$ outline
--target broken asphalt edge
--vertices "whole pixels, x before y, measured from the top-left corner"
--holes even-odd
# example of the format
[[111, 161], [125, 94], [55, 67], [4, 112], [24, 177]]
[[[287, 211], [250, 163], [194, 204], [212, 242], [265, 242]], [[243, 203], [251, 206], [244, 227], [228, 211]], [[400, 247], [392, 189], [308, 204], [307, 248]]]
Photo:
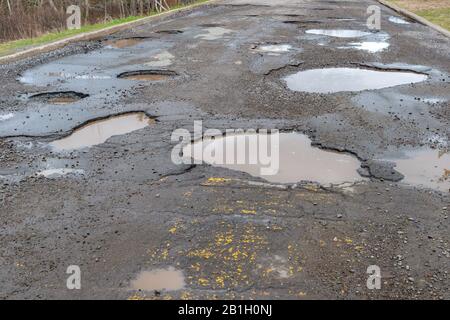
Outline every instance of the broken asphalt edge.
[[119, 25], [113, 26], [98, 30], [80, 34], [60, 40], [21, 51], [8, 55], [0, 57], [0, 64], [15, 62], [19, 60], [35, 56], [39, 54], [50, 52], [64, 47], [69, 44], [81, 41], [87, 41], [96, 39], [135, 27], [140, 26], [149, 22], [156, 21], [169, 17], [178, 13], [188, 11], [203, 6], [212, 4], [220, 0], [210, 0], [201, 3], [197, 3], [184, 7], [157, 14], [152, 16], [146, 17], [133, 21], [124, 23]]
[[385, 0], [377, 0], [378, 2], [402, 15], [412, 19], [416, 21], [433, 29], [450, 38], [450, 31], [447, 30], [429, 21], [424, 18], [417, 15], [413, 13], [408, 10], [401, 8], [400, 7]]

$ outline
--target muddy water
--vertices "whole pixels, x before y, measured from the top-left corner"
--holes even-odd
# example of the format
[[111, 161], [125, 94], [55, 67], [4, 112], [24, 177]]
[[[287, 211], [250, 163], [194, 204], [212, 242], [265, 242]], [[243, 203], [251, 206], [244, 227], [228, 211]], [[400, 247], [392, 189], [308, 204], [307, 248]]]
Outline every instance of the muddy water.
[[138, 74], [134, 75], [131, 75], [124, 78], [125, 79], [139, 81], [160, 81], [165, 80], [170, 77], [166, 75], [156, 74]]
[[183, 289], [185, 286], [185, 281], [184, 276], [182, 272], [172, 267], [165, 269], [158, 269], [150, 271], [144, 271], [139, 274], [136, 279], [132, 280], [130, 284], [132, 290], [152, 291], [156, 290], [161, 291], [163, 290], [168, 291], [174, 291]]
[[296, 91], [315, 93], [326, 93], [345, 92], [371, 90], [386, 88], [401, 85], [415, 83], [427, 80], [427, 75], [410, 72], [377, 71], [355, 68], [329, 68], [325, 69], [315, 69], [299, 72], [284, 78], [289, 89]]
[[338, 29], [334, 30], [316, 29], [311, 29], [306, 31], [307, 34], [322, 35], [333, 37], [344, 38], [351, 38], [362, 37], [371, 35], [371, 33], [357, 30], [352, 30]]
[[142, 42], [144, 40], [141, 38], [130, 38], [126, 39], [112, 40], [106, 42], [105, 45], [120, 49], [134, 46]]
[[[279, 171], [272, 175], [265, 175], [261, 174], [261, 167], [267, 167], [257, 160], [257, 164], [250, 164], [250, 153], [255, 154], [261, 153], [261, 141], [260, 134], [254, 133], [245, 133], [218, 137], [213, 140], [205, 140], [202, 146], [200, 141], [185, 147], [183, 151], [185, 157], [203, 161], [214, 166], [245, 172], [253, 176], [260, 177], [272, 183], [294, 183], [302, 181], [308, 181], [317, 182], [324, 185], [337, 184], [359, 181], [364, 179], [356, 172], [360, 167], [360, 161], [353, 156], [346, 154], [322, 150], [316, 147], [311, 146], [311, 141], [306, 135], [295, 133], [280, 133], [278, 142], [273, 149], [271, 143], [269, 150], [274, 150], [279, 149]], [[240, 149], [241, 154], [245, 154], [245, 159], [244, 164], [237, 164], [237, 158], [232, 165], [226, 160], [228, 147], [234, 143], [238, 145], [237, 138], [241, 139], [245, 138], [245, 146], [236, 150]], [[222, 159], [219, 161], [210, 161], [197, 152], [195, 152], [195, 148], [203, 149], [204, 153], [210, 153], [211, 150], [215, 150], [214, 159]], [[250, 147], [250, 139], [257, 140], [257, 149]]]
[[403, 174], [406, 177], [401, 181], [409, 185], [420, 186], [449, 192], [450, 188], [450, 152], [447, 150], [442, 150], [426, 148], [421, 149], [406, 151], [402, 157], [387, 159], [396, 163], [396, 170]]
[[50, 146], [57, 151], [74, 150], [92, 146], [104, 143], [113, 136], [122, 135], [138, 130], [142, 129], [150, 125], [155, 123], [155, 120], [150, 118], [143, 113], [131, 113], [92, 122], [76, 130], [68, 137], [50, 143]]

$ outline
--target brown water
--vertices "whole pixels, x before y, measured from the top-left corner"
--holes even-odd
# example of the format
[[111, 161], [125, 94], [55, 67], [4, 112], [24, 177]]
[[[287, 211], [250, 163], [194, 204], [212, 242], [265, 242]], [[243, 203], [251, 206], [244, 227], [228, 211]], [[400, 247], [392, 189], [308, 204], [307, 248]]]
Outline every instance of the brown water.
[[143, 271], [138, 274], [137, 278], [131, 281], [130, 285], [133, 290], [152, 291], [156, 290], [161, 291], [163, 290], [168, 291], [174, 291], [183, 289], [185, 286], [185, 280], [182, 271], [177, 270], [172, 267], [165, 269], [157, 269], [150, 271]]
[[[270, 175], [264, 175], [260, 172], [262, 167], [268, 167], [259, 162], [255, 164], [250, 159], [250, 154], [258, 154], [257, 149], [250, 147], [249, 139], [255, 139], [252, 141], [258, 141], [258, 150], [260, 150], [261, 141], [258, 133], [249, 133], [247, 134], [235, 134], [204, 141], [203, 145], [199, 145], [200, 141], [196, 142], [192, 145], [186, 146], [183, 151], [185, 157], [201, 160], [202, 156], [194, 151], [195, 147], [204, 149], [202, 150], [209, 154], [211, 150], [215, 150], [214, 158], [221, 161], [212, 161], [203, 157], [203, 161], [214, 166], [245, 172], [253, 176], [260, 177], [272, 183], [294, 183], [302, 181], [311, 181], [326, 185], [333, 184], [340, 184], [346, 182], [353, 182], [364, 180], [357, 172], [360, 167], [360, 163], [358, 159], [348, 154], [322, 150], [316, 147], [311, 146], [311, 141], [306, 135], [295, 133], [280, 133], [276, 148], [269, 150], [278, 150], [279, 160], [279, 167], [277, 173]], [[237, 157], [232, 164], [225, 160], [228, 146], [233, 144], [237, 146], [237, 138], [241, 139], [244, 138], [246, 142], [244, 147], [235, 149], [241, 151], [241, 154], [245, 154], [245, 159], [244, 164], [238, 164]]]
[[345, 92], [371, 90], [386, 88], [401, 85], [415, 83], [427, 80], [427, 75], [404, 71], [379, 71], [355, 68], [326, 68], [324, 69], [315, 69], [303, 71], [293, 74], [284, 78], [289, 89], [296, 91], [315, 93], [326, 93]]
[[111, 137], [119, 135], [123, 135], [146, 127], [155, 123], [155, 120], [140, 112], [136, 113], [130, 113], [92, 122], [76, 130], [68, 137], [50, 143], [51, 147], [58, 151], [73, 150], [92, 146], [104, 143]]
[[142, 42], [144, 40], [140, 38], [127, 38], [129, 39], [110, 40], [105, 43], [106, 45], [121, 49], [121, 48], [125, 48], [134, 46]]
[[70, 104], [75, 102], [81, 99], [73, 97], [56, 97], [48, 100], [48, 103], [57, 105], [61, 105]]
[[396, 163], [396, 170], [403, 174], [406, 177], [401, 181], [407, 184], [435, 189], [448, 192], [450, 188], [450, 153], [446, 150], [423, 148], [424, 149], [413, 150], [405, 152], [403, 158], [389, 159]]

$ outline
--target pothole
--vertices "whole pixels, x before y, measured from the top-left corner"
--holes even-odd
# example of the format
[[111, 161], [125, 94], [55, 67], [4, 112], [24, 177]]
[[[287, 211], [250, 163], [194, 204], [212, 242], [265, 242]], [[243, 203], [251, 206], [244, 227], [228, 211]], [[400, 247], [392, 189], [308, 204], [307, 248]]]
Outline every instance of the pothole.
[[123, 79], [139, 81], [160, 81], [170, 79], [178, 75], [175, 71], [167, 70], [158, 70], [154, 69], [152, 70], [141, 70], [125, 72], [118, 75], [118, 78]]
[[304, 31], [308, 34], [319, 35], [323, 35], [332, 37], [345, 38], [354, 38], [368, 36], [372, 34], [373, 33], [356, 30], [336, 29], [332, 30], [332, 29], [328, 30], [322, 29], [311, 29], [306, 31]]
[[185, 286], [185, 279], [182, 271], [176, 269], [172, 267], [165, 269], [157, 269], [150, 271], [142, 271], [135, 279], [131, 281], [130, 285], [132, 290], [149, 291], [175, 291], [183, 289]]
[[220, 39], [224, 37], [226, 35], [235, 32], [232, 30], [220, 27], [212, 27], [210, 28], [205, 28], [205, 31], [208, 33], [196, 35], [195, 38], [199, 38], [205, 40], [211, 41]]
[[421, 82], [427, 80], [428, 76], [424, 74], [411, 72], [387, 71], [379, 71], [355, 68], [327, 68], [323, 69], [316, 69], [301, 71], [292, 75], [283, 78], [290, 90], [311, 93], [325, 93], [348, 92], [353, 92], [367, 90], [373, 90]]
[[72, 91], [66, 91], [62, 92], [51, 92], [36, 94], [30, 97], [30, 99], [39, 101], [45, 103], [53, 104], [58, 105], [62, 105], [74, 103], [89, 96], [88, 94]]
[[36, 173], [38, 176], [42, 176], [49, 179], [52, 179], [64, 176], [71, 175], [84, 175], [84, 170], [80, 169], [79, 169], [57, 168], [59, 169], [48, 169], [40, 171]]
[[[295, 133], [280, 133], [277, 139], [272, 140], [271, 135], [264, 134], [254, 133], [231, 134], [210, 139], [200, 140], [188, 145], [183, 148], [183, 157], [204, 162], [213, 166], [244, 172], [256, 177], [260, 177], [272, 183], [295, 183], [303, 181], [310, 181], [319, 183], [323, 185], [338, 184], [363, 180], [357, 171], [360, 167], [360, 161], [352, 155], [320, 149], [311, 145], [311, 141], [306, 135]], [[235, 153], [235, 146], [238, 151]]]
[[181, 34], [185, 32], [181, 30], [177, 30], [175, 29], [173, 30], [159, 30], [155, 31], [155, 33], [162, 34], [168, 34], [172, 35]]
[[347, 47], [338, 47], [341, 49], [351, 49], [367, 51], [367, 52], [374, 53], [381, 52], [389, 48], [390, 44], [387, 42], [376, 42], [366, 41], [364, 42], [355, 42], [349, 43]]
[[266, 45], [262, 45], [256, 46], [255, 45], [254, 50], [261, 52], [277, 53], [281, 53], [290, 52], [288, 51], [292, 50], [292, 46], [288, 44], [264, 44]]
[[141, 37], [135, 37], [131, 38], [119, 39], [113, 40], [109, 40], [105, 42], [106, 47], [107, 46], [110, 46], [114, 48], [118, 48], [118, 49], [130, 47], [137, 45], [145, 40], [147, 38]]
[[410, 185], [420, 186], [450, 192], [450, 155], [449, 150], [443, 149], [419, 148], [421, 149], [409, 150], [402, 153], [402, 156], [398, 157], [389, 157], [385, 159], [396, 163], [395, 169], [403, 175], [405, 176], [402, 182]]
[[134, 112], [93, 121], [74, 130], [72, 134], [62, 139], [51, 142], [50, 146], [57, 151], [64, 151], [80, 149], [104, 143], [110, 138], [114, 136], [123, 135], [138, 130], [142, 129], [150, 125], [155, 124], [156, 121], [142, 112]]

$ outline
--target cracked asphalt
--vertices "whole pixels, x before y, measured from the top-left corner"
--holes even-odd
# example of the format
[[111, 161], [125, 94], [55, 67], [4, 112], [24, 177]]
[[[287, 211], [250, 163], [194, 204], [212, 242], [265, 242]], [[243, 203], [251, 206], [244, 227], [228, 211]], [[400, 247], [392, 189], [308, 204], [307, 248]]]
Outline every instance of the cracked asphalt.
[[[381, 30], [390, 47], [377, 53], [345, 48], [352, 39], [306, 34], [307, 29], [346, 29], [366, 31], [367, 7], [377, 1], [222, 0], [94, 41], [72, 44], [60, 50], [1, 66], [0, 120], [0, 299], [449, 299], [450, 230], [448, 216], [449, 192], [404, 183], [392, 163], [381, 161], [389, 151], [425, 147], [448, 149], [450, 113], [450, 39], [418, 23], [396, 24], [387, 20], [396, 13], [383, 6]], [[361, 162], [360, 174], [368, 178], [357, 183], [327, 186], [308, 181], [287, 185], [271, 184], [245, 173], [204, 165], [174, 165], [171, 160], [173, 131], [181, 127], [193, 131], [194, 120], [203, 120], [203, 128], [232, 129], [276, 129], [306, 133], [316, 147], [355, 155]], [[361, 67], [379, 70], [408, 70], [429, 75], [427, 81], [377, 90], [323, 94], [292, 92], [281, 79], [298, 71], [334, 67]], [[93, 121], [131, 112], [143, 112], [157, 121], [141, 130], [110, 138], [104, 143], [89, 148], [60, 153], [51, 149], [48, 144]], [[181, 270], [186, 281], [183, 289], [146, 291], [130, 289], [130, 283], [141, 271], [170, 268]], [[163, 81], [133, 81], [116, 78], [120, 73], [157, 68], [175, 71], [177, 75]], [[81, 99], [69, 104], [52, 104], [31, 96], [48, 92], [75, 92]], [[81, 290], [66, 289], [67, 268], [71, 265], [81, 266]], [[368, 266], [379, 265], [382, 277], [381, 290], [367, 289]], [[260, 45], [289, 44], [293, 49], [276, 55], [258, 51]], [[37, 174], [48, 169], [75, 170], [76, 174], [46, 177]], [[140, 39], [129, 46], [110, 46], [117, 39]]]

